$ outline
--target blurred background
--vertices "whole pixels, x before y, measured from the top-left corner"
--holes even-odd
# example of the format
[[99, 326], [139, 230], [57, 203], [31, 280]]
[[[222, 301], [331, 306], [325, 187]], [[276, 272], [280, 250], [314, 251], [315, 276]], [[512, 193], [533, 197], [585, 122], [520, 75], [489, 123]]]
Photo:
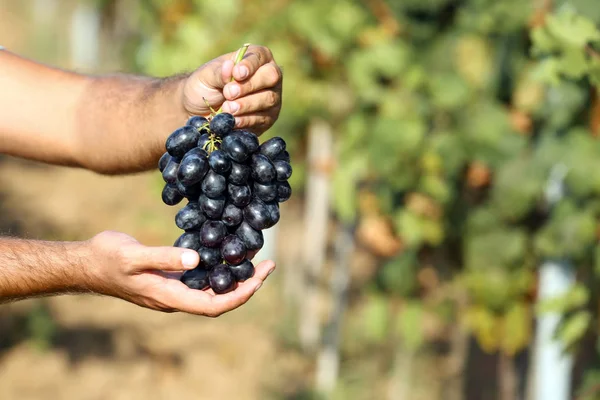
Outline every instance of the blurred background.
[[[284, 106], [279, 121], [264, 137], [284, 136], [292, 156], [294, 197], [282, 206], [282, 222], [267, 232], [267, 245], [256, 258], [275, 258], [280, 268], [247, 306], [214, 320], [180, 314], [162, 315], [114, 299], [89, 296], [38, 299], [0, 306], [0, 399], [240, 399], [533, 400], [600, 399], [600, 255], [598, 244], [600, 236], [600, 98], [600, 8], [594, 0], [91, 0], [0, 0], [0, 44], [17, 53], [50, 64], [87, 73], [123, 72], [163, 76], [188, 71], [247, 42], [269, 46], [284, 71]], [[123, 231], [150, 245], [171, 244], [179, 234], [173, 220], [177, 209], [161, 204], [162, 181], [159, 172], [123, 177], [102, 177], [85, 171], [42, 165], [2, 156], [0, 160], [0, 230], [5, 234], [52, 240], [81, 240], [107, 229]]]

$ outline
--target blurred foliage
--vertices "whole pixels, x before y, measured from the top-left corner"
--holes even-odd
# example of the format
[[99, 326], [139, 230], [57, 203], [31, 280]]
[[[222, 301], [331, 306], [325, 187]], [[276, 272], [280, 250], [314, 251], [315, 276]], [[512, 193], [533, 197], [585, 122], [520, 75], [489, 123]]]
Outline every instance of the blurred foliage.
[[[569, 293], [539, 308], [566, 315], [558, 335], [570, 347], [597, 325], [598, 313], [590, 307], [598, 298], [596, 287], [600, 277], [600, 258], [597, 244], [600, 185], [600, 170], [595, 165], [600, 158], [600, 107], [596, 85], [600, 84], [600, 11], [595, 0], [526, 1], [516, 0], [361, 0], [254, 0], [176, 0], [172, 1], [148, 0], [138, 13], [140, 50], [134, 61], [139, 69], [151, 74], [166, 75], [197, 67], [199, 63], [250, 42], [269, 46], [285, 74], [283, 110], [278, 122], [267, 135], [282, 135], [289, 143], [296, 170], [303, 171], [304, 131], [312, 118], [324, 118], [331, 124], [337, 139], [332, 208], [339, 219], [359, 224], [364, 216], [376, 214], [390, 223], [403, 246], [382, 261], [376, 281], [376, 294], [371, 291], [359, 312], [351, 337], [363, 343], [377, 342], [398, 334], [410, 347], [422, 346], [425, 316], [437, 313], [448, 325], [459, 321], [474, 334], [484, 351], [516, 355], [531, 343], [536, 283], [535, 267], [546, 258], [573, 260], [584, 280]], [[558, 165], [565, 170], [564, 195], [556, 204], [548, 202], [546, 188]], [[359, 193], [366, 190], [378, 197], [377, 210], [360, 208]], [[425, 264], [437, 271], [431, 289], [421, 273]], [[403, 299], [408, 305], [397, 309], [389, 307], [388, 299]], [[304, 175], [293, 182], [300, 194]]]

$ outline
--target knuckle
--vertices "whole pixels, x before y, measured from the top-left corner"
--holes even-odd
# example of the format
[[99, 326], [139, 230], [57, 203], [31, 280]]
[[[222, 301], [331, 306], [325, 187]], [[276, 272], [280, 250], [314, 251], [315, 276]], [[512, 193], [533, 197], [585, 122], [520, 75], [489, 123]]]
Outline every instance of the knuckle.
[[266, 79], [267, 84], [271, 87], [272, 87], [278, 84], [281, 78], [280, 70], [272, 63], [271, 63], [266, 66], [267, 70], [265, 79]]
[[269, 91], [268, 93], [267, 91], [267, 102], [269, 107], [274, 107], [278, 102], [278, 98], [277, 94], [273, 91]]

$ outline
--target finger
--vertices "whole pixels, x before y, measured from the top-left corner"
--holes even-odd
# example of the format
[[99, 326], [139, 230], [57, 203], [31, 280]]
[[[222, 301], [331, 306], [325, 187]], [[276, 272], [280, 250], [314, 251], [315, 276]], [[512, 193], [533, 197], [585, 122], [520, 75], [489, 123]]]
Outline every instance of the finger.
[[234, 81], [234, 82], [227, 83], [223, 89], [223, 94], [227, 100], [233, 100], [264, 89], [276, 88], [280, 93], [280, 85], [282, 78], [281, 70], [273, 61], [260, 67], [260, 69], [249, 79], [243, 82]]
[[140, 247], [130, 250], [128, 256], [132, 272], [136, 272], [152, 270], [158, 270], [162, 271], [173, 272], [193, 269], [199, 264], [199, 256], [197, 252], [192, 250], [174, 247], [152, 247], [140, 246]]
[[261, 46], [250, 46], [242, 60], [233, 68], [233, 78], [238, 81], [242, 81], [252, 76], [261, 66], [273, 61], [273, 56], [271, 52], [267, 47]]
[[266, 111], [278, 105], [281, 101], [280, 93], [273, 90], [263, 90], [232, 101], [226, 101], [223, 105], [223, 111], [236, 115], [243, 115], [258, 112]]
[[231, 82], [234, 64], [235, 63], [231, 60], [225, 60], [222, 65], [221, 69], [222, 79], [223, 82]]
[[236, 129], [248, 129], [255, 133], [260, 133], [264, 132], [270, 128], [274, 123], [279, 113], [279, 108], [273, 109], [266, 112], [259, 112], [247, 115], [236, 116]]

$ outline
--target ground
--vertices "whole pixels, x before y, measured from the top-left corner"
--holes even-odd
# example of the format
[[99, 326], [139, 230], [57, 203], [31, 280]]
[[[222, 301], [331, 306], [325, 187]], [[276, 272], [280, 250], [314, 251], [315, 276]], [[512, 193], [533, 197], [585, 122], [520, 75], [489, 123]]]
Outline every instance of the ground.
[[[183, 398], [262, 399], [275, 387], [282, 388], [287, 374], [299, 373], [307, 366], [296, 353], [279, 345], [278, 322], [285, 312], [279, 298], [282, 269], [279, 269], [245, 307], [216, 319], [179, 314], [164, 314], [144, 309], [119, 300], [93, 296], [67, 296], [22, 302], [0, 307], [0, 399], [34, 399], [164, 399]], [[3, 215], [0, 227], [6, 232], [25, 237], [70, 240], [85, 239], [105, 229], [125, 231], [148, 245], [170, 244], [178, 235], [172, 219], [176, 210], [161, 204], [157, 175], [152, 173], [125, 177], [105, 177], [81, 170], [47, 166], [4, 157], [0, 164], [0, 211]], [[26, 338], [25, 317], [31, 308], [46, 305], [56, 325], [56, 335], [49, 349], [44, 350]], [[290, 224], [283, 211], [282, 231]]]

